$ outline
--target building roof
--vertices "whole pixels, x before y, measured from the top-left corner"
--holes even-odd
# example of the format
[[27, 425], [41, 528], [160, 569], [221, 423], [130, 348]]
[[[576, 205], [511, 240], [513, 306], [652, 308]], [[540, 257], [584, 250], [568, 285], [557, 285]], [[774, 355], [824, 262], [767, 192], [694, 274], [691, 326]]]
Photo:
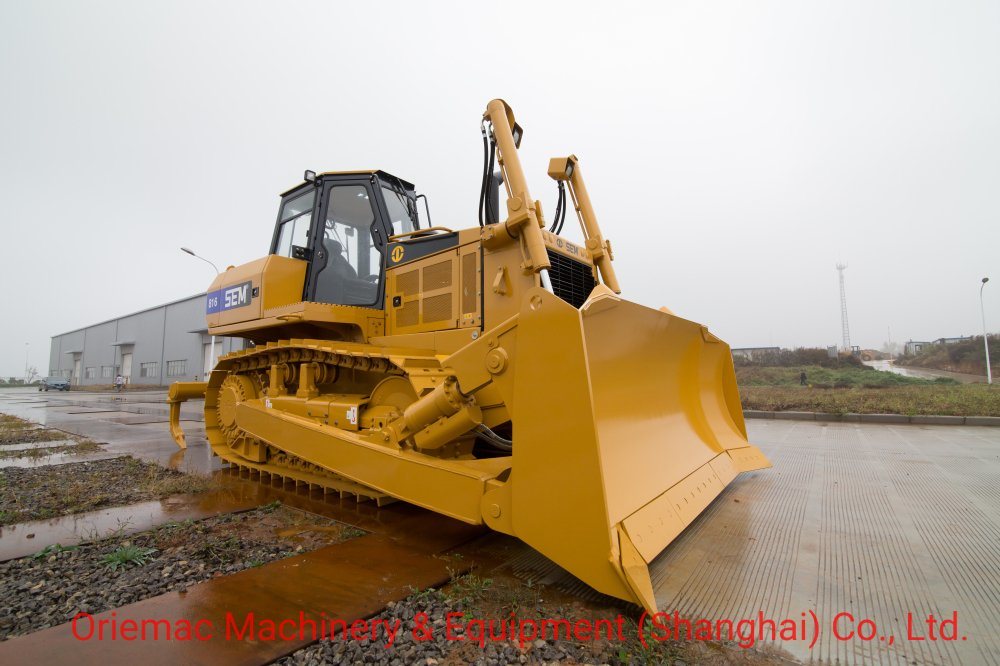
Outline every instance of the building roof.
[[[188, 297], [179, 299], [123, 315], [115, 317], [99, 322], [51, 336], [51, 338], [59, 337], [112, 322], [118, 320], [163, 308], [196, 299], [205, 297], [208, 292], [204, 292]], [[116, 342], [115, 345], [122, 344], [134, 344], [134, 341], [130, 342]]]

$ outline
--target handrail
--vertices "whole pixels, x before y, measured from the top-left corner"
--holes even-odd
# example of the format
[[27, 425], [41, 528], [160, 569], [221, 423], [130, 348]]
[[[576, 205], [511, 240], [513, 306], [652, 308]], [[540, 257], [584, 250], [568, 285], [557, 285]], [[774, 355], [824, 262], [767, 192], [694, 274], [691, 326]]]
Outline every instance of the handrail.
[[424, 229], [420, 229], [393, 235], [388, 238], [389, 241], [399, 240], [405, 238], [424, 234], [428, 232], [433, 232], [454, 233], [453, 229], [441, 226], [433, 226]]

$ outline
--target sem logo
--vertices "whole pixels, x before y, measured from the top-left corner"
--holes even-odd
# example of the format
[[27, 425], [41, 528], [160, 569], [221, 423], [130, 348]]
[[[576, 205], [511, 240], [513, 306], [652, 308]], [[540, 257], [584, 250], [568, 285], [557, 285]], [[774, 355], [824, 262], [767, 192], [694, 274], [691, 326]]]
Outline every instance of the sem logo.
[[397, 245], [392, 249], [390, 257], [393, 262], [397, 263], [403, 259], [404, 253], [404, 247], [401, 245]]
[[243, 285], [236, 287], [229, 288], [224, 291], [224, 303], [223, 308], [227, 309], [248, 304], [248, 297], [249, 283], [244, 283]]
[[245, 306], [250, 304], [256, 291], [252, 289], [252, 283], [248, 281], [238, 285], [226, 287], [222, 289], [211, 292], [207, 294], [206, 307], [206, 313], [211, 314]]

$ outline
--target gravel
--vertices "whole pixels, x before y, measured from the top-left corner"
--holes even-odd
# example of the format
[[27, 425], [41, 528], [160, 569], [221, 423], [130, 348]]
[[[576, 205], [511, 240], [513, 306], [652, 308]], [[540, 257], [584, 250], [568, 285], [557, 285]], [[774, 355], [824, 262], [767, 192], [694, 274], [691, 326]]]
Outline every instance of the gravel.
[[[155, 529], [131, 535], [114, 537], [75, 547], [50, 546], [33, 555], [0, 564], [0, 640], [70, 621], [78, 612], [97, 613], [175, 590], [182, 590], [195, 583], [242, 570], [357, 536], [359, 531], [329, 520], [275, 503], [247, 512], [227, 514], [199, 521], [168, 523]], [[113, 567], [105, 561], [109, 555], [129, 546], [147, 555], [144, 563], [132, 562]]]
[[[569, 640], [528, 640], [522, 648], [517, 641], [487, 642], [483, 648], [478, 642], [448, 639], [446, 628], [446, 616], [450, 613], [463, 612], [466, 619], [482, 616], [462, 602], [452, 599], [440, 591], [430, 590], [416, 594], [405, 600], [389, 604], [375, 619], [393, 622], [398, 619], [402, 624], [392, 647], [386, 648], [384, 639], [374, 641], [336, 640], [327, 639], [295, 652], [275, 663], [285, 666], [313, 666], [321, 664], [373, 664], [383, 666], [401, 666], [405, 664], [424, 664], [428, 666], [458, 664], [475, 664], [479, 666], [497, 666], [504, 664], [566, 663], [571, 664], [614, 664], [629, 663], [619, 659], [619, 650], [624, 644], [606, 642], [582, 643]], [[426, 613], [426, 622], [433, 628], [431, 640], [421, 641], [413, 637], [419, 613]], [[465, 635], [465, 631], [456, 628], [454, 636]]]

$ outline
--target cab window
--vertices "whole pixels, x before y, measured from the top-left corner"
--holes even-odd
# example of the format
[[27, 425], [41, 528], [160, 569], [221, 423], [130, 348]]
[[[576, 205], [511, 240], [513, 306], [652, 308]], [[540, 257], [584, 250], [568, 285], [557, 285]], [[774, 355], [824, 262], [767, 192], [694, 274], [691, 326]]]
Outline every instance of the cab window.
[[292, 257], [292, 246], [307, 247], [315, 197], [314, 189], [287, 201], [282, 205], [280, 217], [278, 236], [274, 254]]
[[391, 234], [396, 235], [412, 231], [416, 228], [410, 214], [412, 203], [405, 195], [382, 184], [381, 188], [392, 229]]

